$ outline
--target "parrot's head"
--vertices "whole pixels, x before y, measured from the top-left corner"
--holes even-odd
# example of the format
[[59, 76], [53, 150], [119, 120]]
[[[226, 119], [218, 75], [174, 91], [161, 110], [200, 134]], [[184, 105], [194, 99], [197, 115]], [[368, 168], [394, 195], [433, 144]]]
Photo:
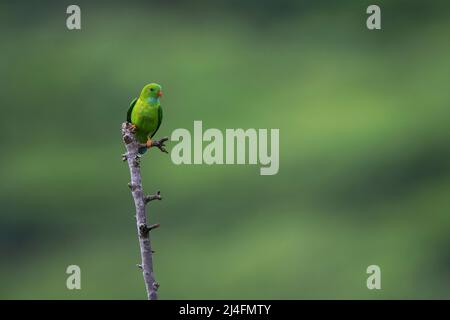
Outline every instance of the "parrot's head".
[[159, 84], [155, 83], [152, 83], [145, 85], [141, 92], [141, 98], [146, 100], [151, 98], [156, 99], [158, 99], [163, 95], [162, 88]]

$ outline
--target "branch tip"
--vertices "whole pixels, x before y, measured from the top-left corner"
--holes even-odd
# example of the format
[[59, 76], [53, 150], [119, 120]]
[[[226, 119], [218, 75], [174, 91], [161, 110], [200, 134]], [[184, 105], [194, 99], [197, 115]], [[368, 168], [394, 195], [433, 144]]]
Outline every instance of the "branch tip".
[[160, 227], [160, 224], [158, 223], [156, 224], [150, 225], [150, 227], [148, 227], [148, 230], [151, 231], [152, 230]]
[[143, 236], [147, 236], [150, 231], [152, 230], [160, 227], [160, 224], [153, 224], [149, 226], [143, 223], [142, 222], [139, 226], [139, 230], [141, 235]]
[[145, 204], [146, 204], [151, 201], [156, 200], [162, 200], [161, 192], [159, 191], [157, 191], [157, 193], [152, 195], [148, 195], [144, 197], [144, 200]]

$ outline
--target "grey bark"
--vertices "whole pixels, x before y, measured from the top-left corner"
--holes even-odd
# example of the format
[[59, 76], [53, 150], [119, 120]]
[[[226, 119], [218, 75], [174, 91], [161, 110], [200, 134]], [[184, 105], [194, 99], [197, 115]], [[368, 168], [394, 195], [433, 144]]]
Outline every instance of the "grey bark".
[[[147, 293], [148, 300], [157, 300], [157, 290], [160, 285], [156, 282], [153, 270], [153, 254], [150, 237], [150, 231], [160, 226], [156, 224], [148, 226], [146, 212], [146, 204], [153, 200], [162, 200], [159, 190], [155, 195], [145, 195], [143, 189], [140, 168], [140, 157], [138, 150], [142, 145], [136, 141], [131, 123], [122, 123], [122, 137], [127, 151], [122, 157], [123, 161], [127, 161], [130, 171], [131, 181], [128, 185], [131, 191], [134, 201], [136, 212], [136, 218], [137, 230], [140, 248], [141, 258], [141, 264], [138, 265], [142, 271]], [[164, 143], [169, 138], [164, 138], [155, 142], [153, 146], [158, 147], [161, 151], [166, 152]]]

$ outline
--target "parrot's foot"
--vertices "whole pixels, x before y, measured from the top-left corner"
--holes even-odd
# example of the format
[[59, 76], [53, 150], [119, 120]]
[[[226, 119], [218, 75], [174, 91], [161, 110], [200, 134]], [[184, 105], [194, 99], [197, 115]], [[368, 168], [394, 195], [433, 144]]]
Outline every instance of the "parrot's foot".
[[147, 148], [151, 148], [153, 143], [154, 142], [150, 139], [148, 139], [145, 145], [146, 145]]
[[135, 133], [137, 128], [138, 127], [134, 124], [131, 124], [130, 126], [131, 132]]
[[[167, 137], [165, 137], [159, 140], [155, 141], [148, 140], [151, 142], [151, 143], [149, 147], [147, 148], [153, 147], [157, 147], [161, 151], [165, 153], [169, 153], [168, 152], [165, 148], [165, 142], [169, 140], [169, 138]], [[148, 141], [147, 142], [148, 144]]]

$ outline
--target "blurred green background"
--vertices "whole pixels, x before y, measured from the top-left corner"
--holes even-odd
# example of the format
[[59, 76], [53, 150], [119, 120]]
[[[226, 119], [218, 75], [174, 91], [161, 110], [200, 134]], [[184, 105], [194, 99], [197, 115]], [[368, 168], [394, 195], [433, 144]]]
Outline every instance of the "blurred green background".
[[[366, 8], [372, 1], [242, 1], [98, 2], [77, 1], [82, 13], [82, 31], [68, 31], [65, 26], [67, 1], [33, 3], [6, 1], [0, 3], [0, 101], [1, 105], [0, 208], [0, 299], [142, 299], [146, 297], [141, 273], [135, 266], [140, 260], [132, 201], [127, 185], [130, 173], [119, 157], [124, 150], [119, 131], [129, 104], [145, 84], [156, 80], [164, 86], [164, 121], [157, 135], [170, 135], [175, 128], [192, 128], [194, 120], [202, 120], [204, 128], [280, 128], [280, 170], [276, 176], [259, 176], [259, 166], [175, 166], [168, 156], [153, 149], [142, 161], [144, 188], [150, 194], [160, 189], [165, 200], [149, 205], [149, 220], [162, 226], [152, 234], [156, 278], [160, 284], [160, 299], [309, 299], [450, 298], [450, 93], [449, 86], [450, 54], [450, 6], [443, 1], [376, 1], [382, 10], [382, 31], [369, 31], [366, 27]], [[366, 289], [366, 267], [373, 264], [381, 266], [383, 290]], [[81, 266], [81, 290], [66, 290], [66, 267], [72, 264]]]

